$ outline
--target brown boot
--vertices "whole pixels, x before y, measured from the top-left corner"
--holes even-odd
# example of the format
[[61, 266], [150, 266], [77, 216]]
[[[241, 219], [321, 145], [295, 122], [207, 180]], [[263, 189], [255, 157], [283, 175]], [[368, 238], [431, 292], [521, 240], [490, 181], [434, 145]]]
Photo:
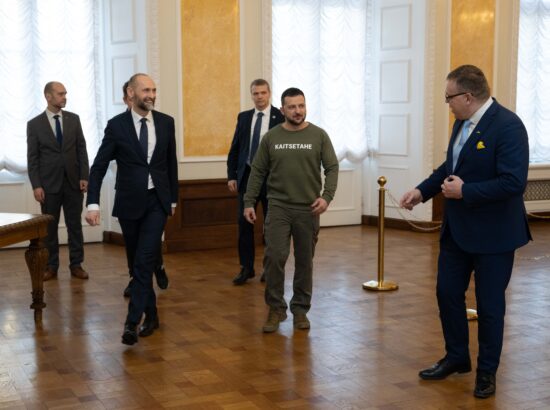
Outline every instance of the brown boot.
[[279, 310], [271, 308], [269, 312], [267, 320], [262, 329], [264, 333], [270, 333], [275, 332], [278, 328], [280, 322], [285, 320], [287, 317], [286, 311], [282, 310]]
[[51, 267], [48, 266], [44, 272], [43, 275], [43, 281], [47, 281], [52, 279], [56, 279], [57, 277], [57, 270], [55, 270]]
[[296, 329], [305, 330], [310, 329], [310, 323], [305, 313], [298, 313], [294, 314], [293, 324]]
[[83, 270], [81, 266], [73, 266], [75, 267], [70, 267], [71, 275], [72, 276], [81, 279], [88, 279], [89, 277], [87, 272]]

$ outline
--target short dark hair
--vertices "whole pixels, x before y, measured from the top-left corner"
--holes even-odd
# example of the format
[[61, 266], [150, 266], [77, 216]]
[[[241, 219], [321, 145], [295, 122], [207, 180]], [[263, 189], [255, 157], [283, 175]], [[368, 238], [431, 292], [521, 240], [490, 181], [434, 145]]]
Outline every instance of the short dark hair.
[[284, 101], [286, 97], [293, 97], [298, 96], [300, 95], [305, 97], [304, 93], [300, 89], [293, 87], [287, 89], [282, 93], [281, 98], [281, 106], [284, 106]]
[[129, 81], [127, 81], [123, 84], [122, 88], [123, 92], [123, 97], [127, 97], [128, 96], [127, 89], [129, 85]]
[[253, 80], [250, 85], [250, 91], [252, 91], [252, 87], [257, 86], [263, 86], [263, 85], [267, 86], [269, 92], [270, 90], [271, 92], [269, 83], [268, 81], [264, 79], [259, 78], [254, 80]]
[[461, 65], [450, 72], [447, 76], [447, 80], [454, 80], [457, 86], [458, 91], [471, 93], [477, 100], [487, 100], [490, 96], [490, 88], [487, 80], [481, 69], [473, 65]]

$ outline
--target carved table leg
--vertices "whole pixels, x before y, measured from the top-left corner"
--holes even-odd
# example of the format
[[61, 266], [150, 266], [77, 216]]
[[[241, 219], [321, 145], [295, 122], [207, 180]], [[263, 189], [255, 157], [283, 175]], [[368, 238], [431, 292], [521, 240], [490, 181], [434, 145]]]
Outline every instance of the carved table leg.
[[42, 242], [39, 238], [31, 240], [25, 255], [26, 262], [31, 276], [32, 284], [32, 302], [30, 308], [35, 310], [34, 315], [35, 322], [41, 322], [42, 318], [42, 309], [46, 307], [46, 305], [43, 300], [44, 291], [43, 290], [43, 274], [46, 267], [48, 256], [48, 251], [44, 246]]

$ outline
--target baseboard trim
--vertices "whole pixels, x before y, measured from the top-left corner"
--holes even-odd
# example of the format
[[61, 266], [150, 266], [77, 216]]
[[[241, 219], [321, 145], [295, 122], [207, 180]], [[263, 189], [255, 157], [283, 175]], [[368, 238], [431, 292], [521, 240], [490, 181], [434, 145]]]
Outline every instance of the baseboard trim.
[[124, 239], [122, 234], [117, 232], [111, 231], [104, 231], [103, 234], [103, 242], [106, 243], [119, 245], [124, 246], [125, 244]]

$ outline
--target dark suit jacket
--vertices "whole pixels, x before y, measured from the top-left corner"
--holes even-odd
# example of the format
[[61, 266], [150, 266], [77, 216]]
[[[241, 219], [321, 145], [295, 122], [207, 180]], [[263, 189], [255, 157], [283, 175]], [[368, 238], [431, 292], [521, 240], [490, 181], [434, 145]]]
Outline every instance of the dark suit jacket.
[[[255, 110], [253, 109], [239, 113], [236, 127], [233, 139], [227, 161], [227, 170], [228, 180], [237, 180], [237, 187], [240, 192], [246, 190], [246, 186], [242, 186], [242, 182], [246, 167], [246, 163], [248, 158], [250, 146], [251, 128], [252, 121]], [[280, 111], [272, 105], [269, 125], [269, 129], [280, 123], [284, 122], [284, 117]]]
[[47, 116], [46, 111], [27, 122], [27, 149], [28, 173], [33, 189], [42, 187], [46, 193], [57, 193], [61, 191], [65, 173], [71, 187], [76, 190], [80, 190], [79, 180], [88, 180], [89, 166], [86, 144], [78, 115], [64, 110], [62, 114], [63, 141], [62, 148], [58, 143]]
[[446, 161], [427, 179], [417, 187], [421, 192], [425, 202], [441, 191], [440, 187], [446, 177], [452, 174], [459, 176], [464, 182], [462, 189], [463, 199], [446, 199], [442, 234], [449, 229], [455, 242], [466, 252], [481, 254], [509, 252], [524, 245], [531, 239], [524, 206], [523, 195], [526, 186], [529, 161], [529, 153], [527, 132], [521, 120], [512, 112], [500, 105], [495, 100], [482, 117], [459, 154], [456, 169], [452, 170], [452, 154], [454, 143], [463, 122], [458, 120], [454, 124]]
[[116, 191], [112, 216], [127, 219], [140, 219], [146, 211], [148, 186], [148, 176], [151, 175], [156, 191], [163, 208], [167, 215], [171, 215], [171, 204], [178, 202], [178, 187], [177, 160], [174, 121], [172, 117], [156, 111], [152, 112], [156, 135], [156, 144], [149, 164], [140, 145], [133, 121], [131, 112], [127, 111], [112, 118], [106, 126], [104, 138], [91, 168], [88, 189], [87, 204], [99, 204], [102, 181], [111, 160], [116, 160], [117, 166], [117, 172], [115, 189]]

